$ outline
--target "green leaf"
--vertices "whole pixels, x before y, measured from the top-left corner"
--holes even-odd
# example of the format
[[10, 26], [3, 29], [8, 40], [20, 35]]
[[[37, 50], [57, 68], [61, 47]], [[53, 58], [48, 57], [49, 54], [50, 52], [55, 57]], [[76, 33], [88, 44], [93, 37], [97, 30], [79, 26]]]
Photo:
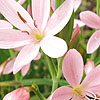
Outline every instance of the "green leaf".
[[55, 11], [62, 3], [66, 0], [55, 0]]
[[64, 39], [68, 45], [68, 47], [72, 36], [74, 22], [74, 10], [72, 14], [72, 15], [68, 23], [60, 33], [58, 34], [60, 38]]

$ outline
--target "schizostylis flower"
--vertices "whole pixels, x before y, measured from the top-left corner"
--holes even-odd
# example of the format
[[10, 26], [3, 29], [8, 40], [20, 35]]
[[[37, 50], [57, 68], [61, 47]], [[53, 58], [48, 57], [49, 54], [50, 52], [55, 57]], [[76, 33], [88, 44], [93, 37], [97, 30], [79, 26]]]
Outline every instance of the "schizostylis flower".
[[63, 3], [55, 12], [51, 17], [49, 17], [50, 13], [50, 0], [41, 0], [43, 1], [37, 0], [32, 0], [32, 10], [33, 20], [31, 17], [25, 9], [18, 3], [13, 0], [1, 0], [0, 3], [0, 11], [7, 20], [16, 27], [21, 30], [9, 29], [0, 30], [0, 48], [7, 49], [11, 48], [15, 48], [19, 47], [24, 46], [24, 47], [20, 52], [18, 55], [14, 64], [13, 71], [14, 74], [18, 72], [21, 68], [21, 66], [28, 64], [31, 60], [35, 58], [39, 52], [39, 48], [41, 47], [41, 48], [45, 54], [53, 58], [57, 58], [63, 56], [67, 50], [67, 45], [65, 41], [55, 36], [57, 33], [61, 31], [68, 22], [72, 14], [73, 10], [73, 0], [68, 0]]
[[99, 91], [100, 85], [100, 65], [99, 65], [93, 70], [88, 74], [87, 74], [85, 78], [81, 83], [81, 81], [83, 74], [83, 68], [84, 66], [82, 57], [79, 52], [74, 49], [70, 49], [67, 53], [64, 59], [62, 67], [63, 74], [65, 78], [70, 85], [70, 87], [66, 86], [63, 86], [59, 88], [51, 95], [50, 100], [90, 100], [90, 98], [94, 99], [95, 100], [99, 100], [100, 98], [98, 99], [96, 98], [100, 97], [100, 89]]
[[[92, 28], [100, 29], [100, 17], [96, 14], [94, 12], [88, 11], [83, 11], [85, 12], [81, 12], [80, 15], [80, 19], [88, 26]], [[98, 49], [100, 45], [100, 30], [97, 31], [93, 33], [93, 34], [88, 41], [87, 46], [87, 53], [91, 54], [92, 53]]]

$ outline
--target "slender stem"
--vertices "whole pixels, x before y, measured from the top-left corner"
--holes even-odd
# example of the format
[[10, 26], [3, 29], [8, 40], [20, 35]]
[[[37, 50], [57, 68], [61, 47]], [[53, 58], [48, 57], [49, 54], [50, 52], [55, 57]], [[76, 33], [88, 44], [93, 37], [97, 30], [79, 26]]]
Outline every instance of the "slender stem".
[[56, 77], [56, 69], [53, 62], [52, 63], [52, 59], [46, 55], [46, 59], [47, 59], [48, 66], [52, 79], [55, 79]]
[[52, 63], [52, 59], [50, 57], [46, 56], [47, 61], [49, 69], [52, 79], [53, 83], [52, 86], [52, 92], [50, 93], [53, 93], [55, 89], [55, 87], [56, 89], [58, 85], [56, 84], [58, 84], [56, 80], [56, 74], [57, 76], [56, 68], [53, 62]]
[[39, 90], [38, 86], [37, 85], [33, 83], [32, 86], [32, 90], [38, 98], [38, 100], [47, 100], [41, 93]]
[[100, 0], [97, 0], [97, 4], [96, 11], [98, 16], [99, 16], [99, 12], [100, 4]]
[[15, 55], [13, 50], [9, 49], [10, 57], [13, 58], [15, 57]]
[[62, 76], [62, 62], [64, 57], [60, 58], [57, 59], [58, 63], [58, 70], [56, 78], [53, 80], [52, 93], [57, 89], [59, 81]]
[[92, 54], [90, 58], [91, 60], [95, 60], [97, 53], [97, 51], [96, 51], [93, 53]]

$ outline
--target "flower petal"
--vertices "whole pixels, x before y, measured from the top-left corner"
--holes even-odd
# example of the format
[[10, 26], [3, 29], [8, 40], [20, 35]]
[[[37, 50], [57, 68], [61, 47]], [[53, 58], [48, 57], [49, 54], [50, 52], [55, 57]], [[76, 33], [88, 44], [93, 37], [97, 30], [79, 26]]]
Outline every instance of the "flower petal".
[[41, 57], [41, 53], [39, 51], [38, 55], [32, 60], [39, 60]]
[[70, 88], [66, 86], [63, 86], [61, 87], [56, 90], [55, 91], [52, 95], [52, 99], [51, 97], [50, 100], [70, 100], [72, 97], [72, 92], [73, 92], [72, 88]]
[[23, 66], [31, 62], [37, 55], [39, 51], [40, 46], [37, 44], [38, 45], [34, 45], [33, 43], [31, 44], [30, 44], [26, 46], [21, 50], [16, 59], [13, 67], [13, 73], [15, 74], [20, 70], [24, 67]]
[[68, 22], [72, 14], [73, 10], [73, 0], [66, 0], [53, 14], [49, 20], [46, 27], [45, 33], [54, 35], [61, 31]]
[[83, 66], [83, 61], [82, 57], [79, 52], [74, 49], [70, 49], [67, 53], [63, 61], [62, 68], [63, 74], [65, 78], [72, 87], [74, 87], [80, 84], [82, 78], [83, 72], [83, 68], [84, 64]]
[[0, 29], [12, 29], [13, 27], [10, 23], [4, 20], [0, 20]]
[[57, 58], [62, 56], [66, 53], [67, 49], [67, 45], [65, 41], [63, 39], [53, 36], [49, 37], [46, 37], [42, 40], [40, 44], [41, 46], [41, 48], [45, 54], [53, 58]]
[[85, 22], [84, 24], [81, 20], [75, 19], [74, 20], [74, 29], [77, 25], [78, 23], [79, 27], [81, 27], [85, 26]]
[[25, 76], [29, 70], [30, 66], [30, 63], [28, 63], [28, 64], [23, 66], [21, 70], [22, 77], [23, 76]]
[[74, 11], [76, 11], [80, 5], [82, 1], [83, 0], [74, 0]]
[[12, 72], [13, 72], [13, 67], [15, 60], [15, 58], [14, 58], [8, 62], [4, 69], [3, 74], [8, 74]]
[[94, 32], [92, 36], [90, 38], [87, 44], [87, 53], [89, 54], [94, 52], [100, 45], [100, 30], [99, 30], [95, 32]]
[[16, 30], [8, 29], [4, 29], [0, 30], [0, 48], [4, 49], [15, 48], [23, 46], [28, 44], [33, 41], [32, 39], [27, 33]]
[[[93, 86], [89, 88], [88, 87], [88, 91], [90, 91], [96, 94], [99, 94], [100, 94], [100, 90], [99, 87], [100, 89], [100, 84], [98, 85]], [[99, 96], [100, 96], [100, 95], [99, 95]]]
[[45, 27], [49, 16], [50, 10], [50, 0], [32, 0], [32, 10], [33, 18], [36, 22], [37, 27], [41, 30], [40, 31], [42, 30], [43, 32], [44, 27]]
[[54, 12], [55, 10], [55, 0], [51, 0], [51, 7]]
[[86, 76], [90, 71], [91, 73], [91, 69], [92, 70], [95, 68], [94, 61], [90, 60], [87, 60], [89, 61], [85, 64], [84, 69]]
[[23, 88], [19, 88], [7, 94], [3, 99], [4, 100], [29, 100], [30, 99], [30, 95], [28, 91], [27, 93], [27, 90]]
[[[0, 9], [1, 15], [2, 13], [4, 17], [11, 23], [16, 27], [22, 30], [22, 31], [25, 30], [29, 30], [29, 27], [27, 27], [27, 25], [25, 23], [25, 21], [24, 23], [22, 19], [24, 19], [29, 25], [29, 26], [34, 27], [33, 20], [32, 19], [26, 10], [18, 3], [14, 0], [0, 0]], [[22, 17], [21, 19], [20, 17], [21, 15]], [[19, 12], [20, 16], [18, 14]]]
[[87, 75], [86, 76], [81, 85], [83, 87], [88, 88], [98, 85], [100, 85], [100, 65], [99, 65]]
[[100, 17], [96, 14], [94, 12], [88, 11], [83, 11], [85, 12], [81, 12], [80, 15], [80, 19], [88, 26], [92, 28], [97, 28], [98, 29], [99, 28], [100, 30]]

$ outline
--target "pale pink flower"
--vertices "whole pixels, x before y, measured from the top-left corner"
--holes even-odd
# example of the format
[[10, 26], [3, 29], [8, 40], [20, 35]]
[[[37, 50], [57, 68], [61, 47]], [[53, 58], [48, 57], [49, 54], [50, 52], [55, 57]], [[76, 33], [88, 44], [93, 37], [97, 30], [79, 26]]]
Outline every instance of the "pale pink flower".
[[30, 95], [28, 91], [27, 93], [27, 90], [24, 88], [19, 88], [7, 94], [3, 99], [4, 100], [29, 100], [30, 99]]
[[63, 56], [67, 50], [67, 46], [65, 41], [55, 36], [57, 33], [61, 31], [68, 22], [70, 18], [73, 11], [73, 0], [68, 0], [63, 3], [55, 12], [49, 19], [50, 11], [50, 0], [42, 0], [44, 1], [36, 0], [32, 0], [32, 10], [33, 20], [31, 17], [25, 9], [18, 3], [13, 0], [1, 0], [0, 3], [0, 11], [8, 21], [22, 31], [12, 29], [14, 30], [8, 29], [0, 30], [0, 48], [7, 49], [11, 48], [15, 48], [19, 47], [24, 46], [23, 48], [18, 55], [14, 64], [13, 71], [14, 74], [20, 70], [21, 68], [21, 66], [28, 64], [31, 60], [35, 58], [39, 52], [39, 50], [40, 46], [44, 53], [53, 58], [57, 58]]
[[81, 80], [83, 75], [83, 70], [84, 64], [83, 66], [83, 61], [82, 57], [79, 52], [74, 49], [70, 49], [67, 53], [64, 59], [62, 67], [63, 74], [65, 78], [70, 85], [70, 87], [64, 86], [61, 87], [56, 90], [55, 91], [52, 95], [51, 94], [50, 100], [71, 100], [69, 99], [74, 100], [91, 100], [87, 97], [92, 97], [96, 99], [97, 97], [96, 98], [97, 94], [99, 97], [100, 91], [100, 65], [99, 65], [93, 70], [88, 74], [86, 76], [82, 83], [81, 84]]
[[88, 60], [84, 67], [84, 70], [86, 75], [90, 72], [95, 68], [94, 61], [90, 60]]
[[[85, 12], [81, 12], [80, 15], [80, 19], [88, 26], [92, 28], [100, 29], [100, 17], [96, 14], [94, 12], [88, 11], [83, 11]], [[94, 32], [92, 36], [90, 38], [87, 44], [87, 53], [90, 53], [88, 54], [92, 53], [97, 50], [98, 47], [99, 49], [100, 43], [100, 30], [99, 30], [95, 32]]]
[[[12, 58], [14, 59], [10, 59], [7, 63], [8, 64], [4, 65], [6, 67], [3, 67], [3, 71], [2, 71], [4, 75], [7, 74], [9, 74], [13, 72], [13, 66], [16, 58]], [[25, 76], [28, 72], [30, 67], [30, 63], [27, 64], [22, 66], [21, 68], [21, 72], [22, 76]], [[40, 52], [34, 59], [35, 60], [39, 60], [41, 56]]]
[[[13, 72], [13, 67], [15, 60], [15, 58], [11, 59], [5, 66], [3, 72], [4, 76], [6, 74], [11, 74], [9, 73]], [[30, 66], [30, 63], [28, 63], [28, 64], [21, 67], [21, 72], [22, 76], [25, 76], [29, 70]]]

